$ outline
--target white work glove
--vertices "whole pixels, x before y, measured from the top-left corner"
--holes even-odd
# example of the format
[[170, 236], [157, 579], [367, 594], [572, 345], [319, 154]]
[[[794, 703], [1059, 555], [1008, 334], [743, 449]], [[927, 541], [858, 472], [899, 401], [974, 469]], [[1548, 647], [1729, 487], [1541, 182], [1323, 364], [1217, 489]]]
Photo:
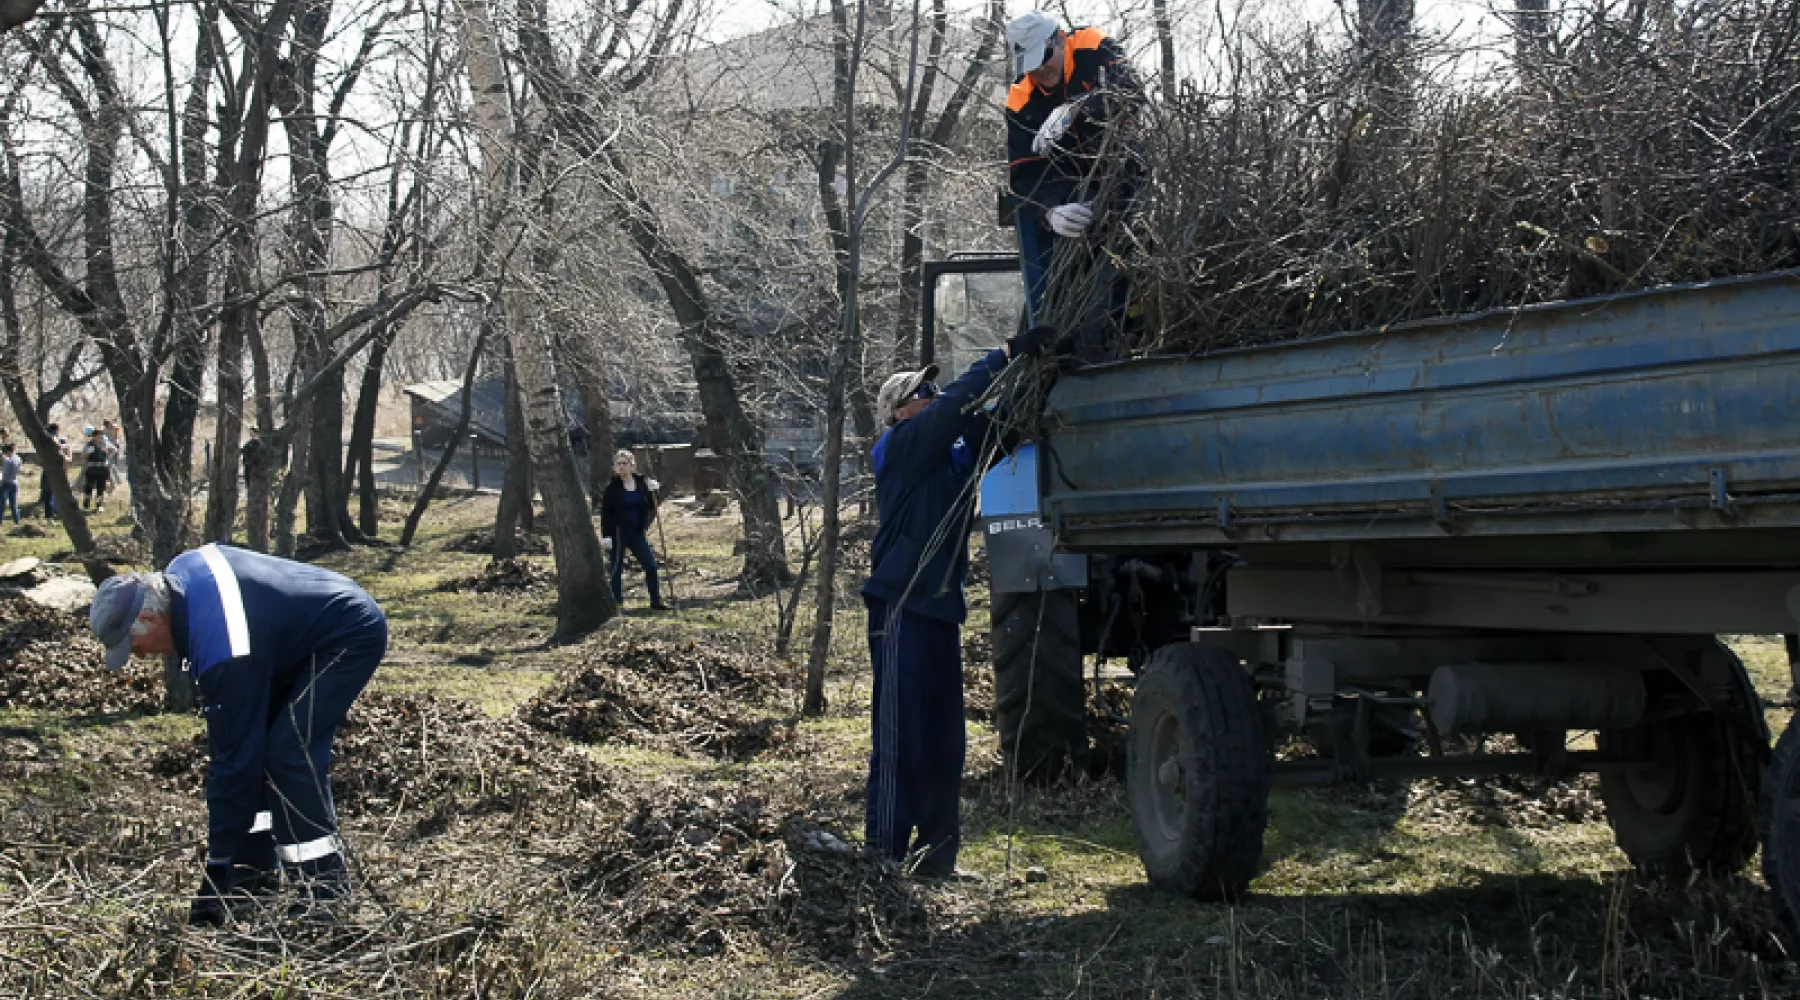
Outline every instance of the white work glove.
[[1090, 203], [1070, 203], [1054, 207], [1048, 214], [1048, 220], [1051, 228], [1059, 237], [1072, 238], [1083, 236], [1093, 220], [1093, 212]]
[[601, 542], [604, 550], [610, 553], [613, 548], [613, 539], [610, 537], [606, 537], [602, 536]]
[[649, 492], [657, 492], [660, 488], [659, 481], [653, 478], [649, 478], [644, 482]]
[[1071, 126], [1078, 111], [1078, 105], [1074, 103], [1065, 103], [1051, 112], [1039, 129], [1033, 140], [1032, 146], [1034, 153], [1040, 156], [1048, 155]]

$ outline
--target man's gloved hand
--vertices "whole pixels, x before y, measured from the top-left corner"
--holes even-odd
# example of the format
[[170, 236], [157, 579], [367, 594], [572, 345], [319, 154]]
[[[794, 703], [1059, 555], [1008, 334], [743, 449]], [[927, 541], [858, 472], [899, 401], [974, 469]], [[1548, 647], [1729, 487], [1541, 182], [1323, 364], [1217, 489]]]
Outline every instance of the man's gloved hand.
[[1057, 206], [1048, 212], [1048, 221], [1053, 231], [1060, 237], [1075, 238], [1082, 236], [1093, 221], [1093, 212], [1090, 203], [1071, 203]]
[[1010, 338], [1006, 342], [1009, 357], [1013, 359], [1040, 354], [1046, 349], [1058, 344], [1060, 333], [1054, 326], [1040, 325], [1031, 328]]
[[1040, 156], [1046, 156], [1053, 151], [1057, 143], [1073, 124], [1079, 109], [1078, 103], [1070, 102], [1059, 106], [1048, 115], [1034, 137], [1032, 144], [1033, 152]]
[[604, 550], [610, 553], [614, 546], [614, 542], [612, 538], [607, 536], [603, 536], [601, 542]]
[[232, 863], [207, 863], [202, 881], [190, 906], [188, 922], [192, 926], [219, 926], [225, 923], [229, 915], [224, 897], [231, 892], [233, 881]]

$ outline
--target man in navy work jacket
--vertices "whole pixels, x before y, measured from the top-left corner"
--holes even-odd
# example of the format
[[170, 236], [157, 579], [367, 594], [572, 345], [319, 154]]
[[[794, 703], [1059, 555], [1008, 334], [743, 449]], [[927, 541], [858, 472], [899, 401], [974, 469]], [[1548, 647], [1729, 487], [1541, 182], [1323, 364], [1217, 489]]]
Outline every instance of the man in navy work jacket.
[[190, 909], [190, 923], [219, 924], [228, 916], [224, 900], [235, 888], [255, 894], [275, 888], [277, 860], [300, 894], [289, 915], [329, 920], [328, 904], [348, 891], [348, 878], [328, 778], [332, 742], [339, 725], [385, 655], [388, 637], [386, 617], [373, 599], [350, 579], [323, 568], [211, 543], [174, 559], [164, 572], [117, 575], [101, 584], [90, 612], [90, 626], [107, 649], [107, 667], [118, 670], [131, 655], [180, 655], [199, 681], [210, 746], [207, 792], [209, 825], [206, 873]]
[[877, 410], [888, 427], [872, 452], [880, 524], [872, 545], [870, 577], [863, 587], [874, 676], [870, 770], [866, 799], [866, 839], [870, 848], [900, 862], [911, 861], [913, 873], [929, 877], [953, 876], [960, 839], [958, 807], [965, 749], [960, 628], [966, 617], [967, 535], [975, 498], [974, 482], [993, 427], [984, 411], [964, 412], [1005, 368], [1009, 359], [1039, 353], [1057, 337], [1049, 327], [1027, 329], [975, 363], [963, 376], [941, 391], [933, 384], [937, 366], [891, 375], [878, 393]]
[[1095, 219], [1093, 195], [1085, 183], [1099, 152], [1114, 95], [1121, 105], [1142, 102], [1143, 89], [1119, 44], [1091, 26], [1067, 32], [1050, 15], [1034, 10], [1009, 22], [1005, 28], [1014, 80], [1008, 92], [1005, 115], [1009, 192], [1013, 200], [1029, 312], [1033, 323], [1040, 323], [1047, 275], [1056, 238], [1081, 238]]

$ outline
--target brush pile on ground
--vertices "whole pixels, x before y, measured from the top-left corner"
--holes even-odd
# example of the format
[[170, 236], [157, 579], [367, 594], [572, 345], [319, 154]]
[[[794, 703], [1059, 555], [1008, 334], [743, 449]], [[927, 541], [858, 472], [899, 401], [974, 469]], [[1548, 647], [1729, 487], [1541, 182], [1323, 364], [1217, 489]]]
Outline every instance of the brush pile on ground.
[[828, 957], [847, 958], [890, 948], [895, 938], [926, 927], [926, 909], [894, 864], [864, 854], [842, 837], [799, 815], [777, 820], [762, 797], [736, 794], [720, 799], [671, 788], [642, 796], [624, 822], [599, 832], [597, 844], [581, 866], [578, 878], [602, 911], [602, 923], [615, 934], [641, 943], [678, 945], [703, 954], [734, 951], [753, 941], [778, 951], [799, 948]]
[[[105, 535], [98, 535], [93, 538], [96, 556], [102, 561], [115, 566], [148, 566], [152, 560], [148, 545], [143, 541], [124, 533]], [[48, 561], [75, 563], [80, 561], [77, 553], [71, 549], [54, 553]]]
[[1152, 179], [1136, 224], [1110, 244], [1130, 259], [1139, 299], [1151, 317], [1140, 352], [1181, 353], [1370, 328], [1400, 322], [1800, 266], [1800, 59], [1800, 0], [1701, 0], [1646, 17], [1647, 7], [1582, 1], [1534, 21], [1521, 14], [1505, 49], [1462, 56], [1419, 39], [1380, 45], [1282, 26], [1273, 33], [1244, 32], [1218, 75], [1147, 111], [1143, 141]]
[[1409, 791], [1401, 791], [1408, 814], [1425, 825], [1449, 828], [1459, 826], [1485, 826], [1509, 828], [1557, 829], [1571, 823], [1604, 823], [1605, 815], [1596, 775], [1584, 774], [1560, 780], [1528, 776], [1499, 776], [1476, 779], [1447, 779], [1414, 781]]
[[510, 593], [528, 593], [550, 590], [555, 584], [555, 579], [550, 572], [539, 565], [522, 559], [493, 560], [477, 574], [446, 580], [436, 588], [441, 592]]
[[541, 730], [584, 743], [630, 742], [736, 760], [748, 759], [794, 737], [794, 727], [756, 710], [789, 686], [778, 664], [745, 645], [658, 636], [618, 637], [596, 649], [586, 662], [561, 676], [556, 684], [521, 707], [520, 717]]
[[[444, 551], [486, 555], [492, 555], [494, 547], [494, 535], [491, 529], [475, 529], [453, 537], [443, 544]], [[544, 536], [535, 534], [515, 533], [515, 543], [518, 553], [526, 555], [541, 555], [550, 553], [549, 540]]]
[[157, 711], [162, 702], [161, 665], [145, 660], [132, 660], [122, 671], [110, 672], [104, 669], [103, 649], [92, 636], [82, 616], [47, 608], [12, 592], [0, 592], [0, 707], [60, 710], [80, 714], [121, 714]]
[[[336, 804], [347, 817], [396, 814], [411, 809], [427, 813], [417, 830], [424, 835], [443, 825], [452, 815], [496, 811], [517, 812], [532, 800], [570, 800], [603, 794], [608, 785], [597, 764], [583, 754], [512, 718], [495, 719], [466, 704], [437, 697], [370, 691], [358, 699], [338, 734], [332, 776]], [[149, 770], [176, 791], [197, 792], [204, 786], [206, 739], [198, 737], [167, 746], [149, 760]]]

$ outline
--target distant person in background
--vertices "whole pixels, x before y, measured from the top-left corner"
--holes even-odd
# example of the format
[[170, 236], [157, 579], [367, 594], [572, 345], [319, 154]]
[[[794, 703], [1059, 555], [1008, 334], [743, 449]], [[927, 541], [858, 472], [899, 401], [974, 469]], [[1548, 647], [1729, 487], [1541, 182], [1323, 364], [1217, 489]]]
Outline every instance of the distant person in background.
[[84, 510], [103, 511], [105, 498], [110, 486], [112, 450], [102, 430], [91, 426], [86, 428], [87, 440], [82, 448], [83, 466], [83, 493], [82, 506]]
[[[48, 461], [40, 456], [40, 510], [45, 520], [55, 519], [57, 515], [54, 495], [48, 474]], [[59, 424], [51, 423], [46, 426], [47, 431], [66, 467], [69, 456], [65, 441], [59, 434]]]
[[121, 481], [125, 473], [123, 466], [123, 453], [122, 438], [118, 424], [114, 420], [106, 419], [103, 423], [104, 436], [109, 447], [111, 456], [109, 462], [113, 475], [113, 482]]
[[661, 600], [656, 557], [646, 534], [658, 514], [654, 493], [658, 484], [636, 473], [634, 455], [629, 450], [619, 450], [613, 460], [614, 476], [605, 489], [601, 504], [601, 531], [610, 548], [612, 590], [616, 600], [622, 601], [622, 581], [624, 554], [628, 549], [644, 570], [652, 610], [670, 610]]
[[15, 445], [9, 442], [0, 447], [0, 520], [4, 519], [6, 512], [10, 506], [12, 520], [15, 525], [20, 522], [18, 506], [18, 480], [22, 465], [22, 460], [16, 453]]

